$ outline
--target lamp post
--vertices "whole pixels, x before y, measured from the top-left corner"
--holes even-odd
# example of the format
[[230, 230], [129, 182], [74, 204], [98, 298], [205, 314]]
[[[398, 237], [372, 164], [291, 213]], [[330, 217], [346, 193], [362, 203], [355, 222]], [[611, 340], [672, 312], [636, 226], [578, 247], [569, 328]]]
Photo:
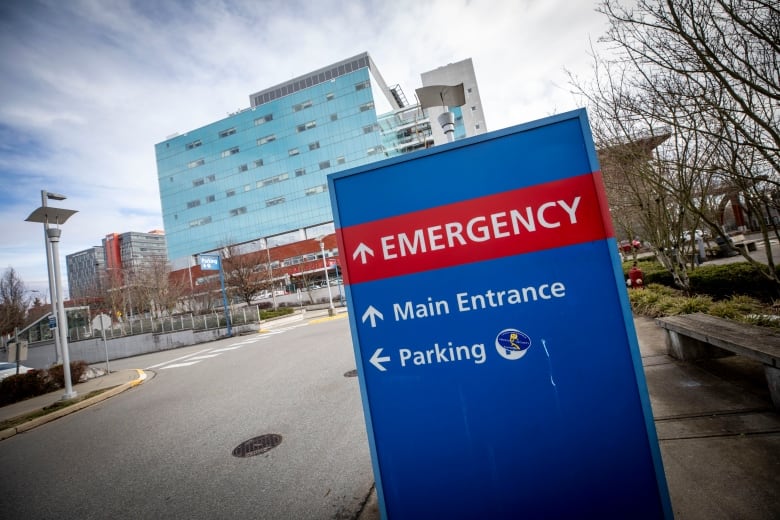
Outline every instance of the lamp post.
[[[47, 231], [48, 232], [49, 226], [48, 221], [44, 221], [44, 241], [46, 253], [47, 264], [49, 283], [49, 290], [51, 302], [51, 310], [52, 316], [57, 316], [57, 299], [54, 284], [55, 277], [54, 277], [52, 257]], [[47, 200], [65, 200], [66, 196], [59, 194], [49, 192], [45, 190], [41, 190], [41, 207], [47, 207]], [[59, 336], [55, 331], [54, 335], [55, 353], [55, 363], [60, 364], [62, 357], [62, 348]]]
[[[62, 399], [70, 399], [76, 396], [76, 392], [72, 388], [70, 365], [67, 337], [67, 319], [64, 308], [64, 299], [62, 295], [61, 270], [59, 260], [59, 243], [62, 229], [48, 227], [51, 222], [58, 226], [65, 223], [76, 211], [67, 209], [55, 208], [43, 205], [30, 214], [26, 221], [43, 223], [47, 239], [47, 256], [51, 250], [51, 267], [49, 271], [50, 278], [49, 282], [52, 293], [52, 301], [56, 300], [56, 326], [62, 352], [62, 358], [65, 392]], [[58, 200], [62, 200], [65, 196], [58, 196]]]
[[329, 316], [334, 316], [335, 310], [333, 304], [331, 288], [329, 281], [328, 270], [325, 255], [324, 243], [324, 239], [320, 239], [320, 243], [324, 269], [325, 271], [326, 284], [327, 284], [329, 300], [329, 308], [328, 310]]

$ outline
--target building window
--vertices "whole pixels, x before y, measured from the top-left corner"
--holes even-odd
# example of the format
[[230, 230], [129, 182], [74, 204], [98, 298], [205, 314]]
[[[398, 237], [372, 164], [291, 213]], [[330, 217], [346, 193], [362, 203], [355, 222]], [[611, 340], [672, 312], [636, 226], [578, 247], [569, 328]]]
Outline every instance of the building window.
[[362, 82], [355, 84], [355, 90], [358, 91], [365, 89], [370, 87], [370, 80], [367, 80]]
[[369, 156], [381, 153], [385, 150], [384, 149], [380, 144], [379, 146], [373, 147], [368, 148], [367, 153], [368, 157]]
[[189, 227], [197, 227], [203, 225], [208, 224], [212, 222], [212, 216], [197, 219], [189, 222]]
[[363, 133], [365, 134], [369, 134], [373, 132], [374, 130], [374, 125], [372, 124], [373, 125], [368, 125], [363, 127]]
[[199, 178], [192, 181], [193, 186], [196, 187], [206, 184], [203, 178]]
[[319, 185], [305, 190], [305, 196], [309, 196], [325, 192], [327, 191], [327, 185]]
[[260, 167], [264, 165], [263, 159], [258, 159], [254, 161], [254, 166], [256, 167]]
[[245, 207], [239, 207], [241, 208], [237, 208], [230, 210], [230, 216], [236, 216], [247, 213], [247, 208]]
[[188, 163], [188, 168], [194, 168], [202, 165], [205, 163], [204, 159], [198, 159]]
[[226, 191], [226, 197], [231, 197], [235, 195], [235, 190], [233, 189], [231, 189]]
[[206, 177], [206, 181], [209, 182], [213, 182], [217, 179], [216, 178], [215, 174], [211, 174]]
[[186, 144], [186, 149], [189, 150], [199, 147], [203, 144], [202, 143], [200, 140], [196, 140]]
[[239, 166], [238, 167], [238, 172], [244, 172], [248, 170], [248, 166], [247, 164], [243, 164]]
[[200, 206], [201, 202], [200, 200], [192, 200], [194, 201], [190, 201], [187, 203], [187, 207], [188, 209]]
[[316, 127], [316, 121], [310, 121], [300, 125], [297, 125], [297, 132], [300, 133], [305, 131]]
[[320, 170], [330, 168], [331, 164], [329, 160], [325, 161], [323, 161], [319, 163], [319, 166]]
[[335, 98], [335, 94], [332, 92], [330, 92], [325, 95], [327, 101], [331, 101]]
[[211, 194], [213, 195], [208, 195], [205, 199], [206, 203], [210, 203], [215, 201], [215, 195]]
[[289, 150], [288, 151], [288, 156], [295, 156], [300, 154], [300, 152], [298, 148], [294, 148]]
[[374, 108], [374, 104], [373, 102], [370, 102], [360, 105], [360, 110], [361, 112], [370, 110]]
[[320, 148], [320, 146], [319, 141], [317, 141], [310, 143], [308, 146], [309, 150], [312, 151]]
[[293, 105], [293, 110], [296, 112], [303, 110], [312, 106], [312, 100], [308, 100], [301, 103]]
[[254, 120], [254, 125], [257, 126], [273, 120], [273, 115], [271, 114], [267, 114]]
[[221, 157], [224, 158], [239, 153], [239, 147], [234, 147], [227, 150], [222, 151], [221, 153]]
[[295, 170], [295, 176], [297, 177], [304, 176], [306, 173], [306, 169], [304, 168], [299, 168]]
[[343, 156], [338, 156], [336, 160], [337, 164], [340, 165], [345, 164], [345, 157]]
[[471, 111], [473, 112], [477, 110], [477, 107], [475, 106], [471, 106]]
[[270, 135], [261, 138], [257, 140], [257, 144], [259, 145], [263, 145], [270, 142], [275, 141], [276, 138], [274, 133]]
[[235, 127], [233, 127], [219, 132], [219, 138], [222, 138], [227, 137], [236, 133], [236, 131]]
[[266, 207], [268, 207], [280, 204], [285, 202], [285, 198], [284, 196], [280, 196], [275, 198], [269, 199], [265, 201]]
[[256, 186], [259, 188], [281, 182], [287, 180], [289, 177], [289, 173], [286, 172], [281, 174], [263, 179], [259, 181], [257, 181]]
[[472, 93], [472, 88], [468, 88], [467, 91], [468, 93]]
[[338, 114], [336, 113], [334, 113], [330, 115], [330, 121], [336, 121], [338, 118]]

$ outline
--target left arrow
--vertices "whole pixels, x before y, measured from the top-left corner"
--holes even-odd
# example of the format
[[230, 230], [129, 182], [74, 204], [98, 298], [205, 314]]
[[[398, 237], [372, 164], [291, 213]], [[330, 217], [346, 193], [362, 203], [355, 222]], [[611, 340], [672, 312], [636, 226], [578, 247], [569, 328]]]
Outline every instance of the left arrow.
[[369, 360], [375, 367], [381, 371], [386, 371], [387, 369], [380, 363], [388, 362], [392, 359], [388, 356], [379, 356], [382, 352], [383, 348], [378, 348]]

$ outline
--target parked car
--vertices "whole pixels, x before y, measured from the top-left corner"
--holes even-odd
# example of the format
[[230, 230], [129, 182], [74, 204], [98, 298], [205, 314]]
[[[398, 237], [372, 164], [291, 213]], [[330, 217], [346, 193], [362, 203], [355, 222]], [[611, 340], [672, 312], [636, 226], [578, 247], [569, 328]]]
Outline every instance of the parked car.
[[[0, 362], [0, 380], [2, 380], [9, 376], [16, 375], [17, 369], [17, 364], [10, 362]], [[19, 375], [34, 369], [19, 364]]]

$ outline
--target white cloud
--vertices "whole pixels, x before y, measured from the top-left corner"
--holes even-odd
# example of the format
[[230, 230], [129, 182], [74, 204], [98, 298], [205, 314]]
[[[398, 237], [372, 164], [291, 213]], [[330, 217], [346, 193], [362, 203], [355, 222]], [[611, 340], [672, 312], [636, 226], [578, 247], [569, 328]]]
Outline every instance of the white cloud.
[[60, 205], [80, 210], [63, 228], [61, 255], [69, 254], [97, 244], [110, 232], [145, 231], [162, 227], [154, 151], [154, 145], [172, 134], [200, 127], [248, 105], [251, 93], [367, 50], [390, 85], [400, 83], [410, 99], [420, 83], [419, 73], [470, 57], [474, 63], [489, 130], [495, 130], [577, 107], [568, 92], [565, 68], [587, 75], [590, 65], [587, 48], [605, 31], [605, 18], [594, 11], [596, 2], [557, 0], [435, 0], [427, 2], [412, 0], [351, 2], [327, 0], [320, 2], [198, 0], [177, 2], [73, 0], [3, 2], [0, 9], [0, 89], [4, 96], [0, 112], [0, 270], [12, 265], [31, 288], [41, 289], [47, 285], [41, 226], [23, 221], [40, 203], [40, 189], [64, 193], [69, 198]]

